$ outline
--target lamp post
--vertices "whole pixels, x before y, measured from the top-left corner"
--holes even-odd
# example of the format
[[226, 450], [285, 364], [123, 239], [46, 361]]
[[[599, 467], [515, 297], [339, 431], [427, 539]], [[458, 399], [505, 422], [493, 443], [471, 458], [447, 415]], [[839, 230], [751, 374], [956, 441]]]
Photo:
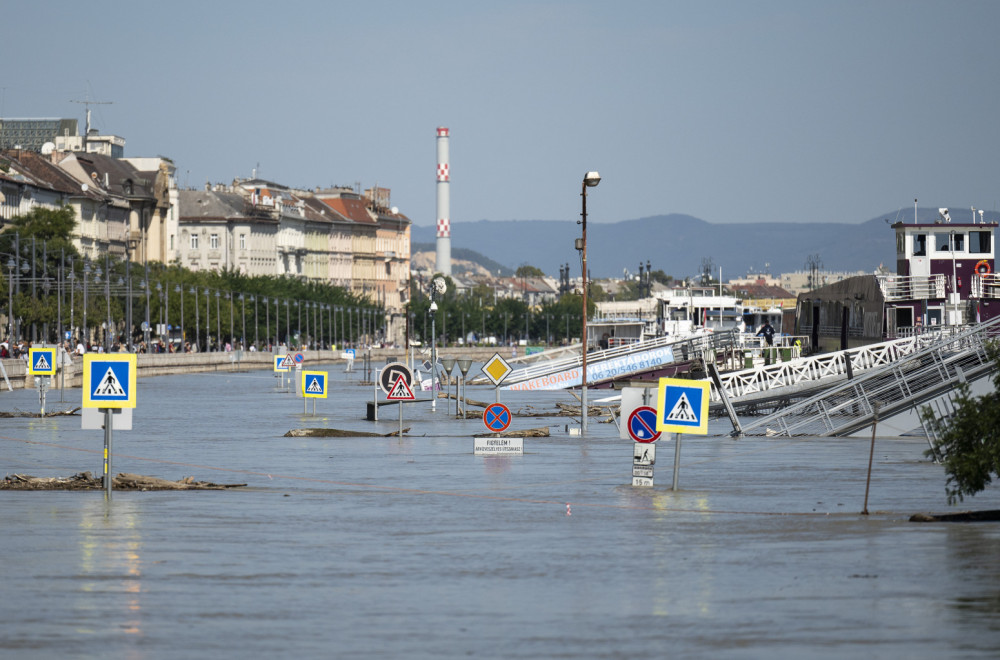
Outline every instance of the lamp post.
[[16, 260], [12, 256], [8, 255], [8, 259], [6, 265], [8, 269], [8, 279], [7, 283], [8, 293], [8, 308], [7, 312], [8, 320], [8, 330], [7, 339], [10, 351], [13, 349], [13, 275], [16, 264]]
[[198, 287], [192, 286], [189, 292], [194, 294], [195, 298], [195, 304], [196, 318], [195, 329], [196, 333], [194, 346], [196, 350], [200, 350], [199, 346], [200, 344], [200, 314], [198, 302]]
[[271, 346], [270, 337], [270, 314], [269, 312], [270, 308], [268, 299], [265, 295], [261, 300], [265, 307], [266, 312], [265, 343]]
[[87, 322], [87, 309], [88, 277], [91, 271], [90, 261], [89, 257], [84, 257], [83, 274], [83, 308], [82, 312], [83, 324], [83, 333], [84, 337], [83, 342], [85, 351], [89, 350], [90, 346], [89, 330]]
[[207, 287], [204, 289], [204, 293], [206, 300], [206, 352], [211, 352], [210, 325], [210, 291]]
[[185, 337], [184, 314], [184, 303], [183, 290], [180, 284], [176, 284], [174, 291], [180, 295], [180, 347], [179, 352], [183, 353], [185, 348]]
[[582, 397], [581, 424], [581, 434], [586, 434], [587, 428], [588, 405], [587, 394], [587, 352], [588, 348], [587, 333], [587, 271], [588, 267], [587, 260], [587, 237], [586, 228], [587, 212], [586, 208], [587, 194], [587, 188], [597, 186], [602, 178], [597, 171], [589, 171], [584, 176], [581, 189], [582, 205], [581, 221], [582, 229], [582, 237], [579, 247], [581, 251], [582, 267], [582, 281], [583, 285], [582, 298]]
[[432, 351], [431, 355], [432, 369], [431, 387], [432, 391], [431, 401], [432, 405], [432, 411], [436, 411], [436, 401], [437, 397], [433, 390], [436, 374], [437, 359], [436, 348], [436, 313], [438, 308], [436, 302], [432, 300], [429, 310], [431, 314], [432, 328]]

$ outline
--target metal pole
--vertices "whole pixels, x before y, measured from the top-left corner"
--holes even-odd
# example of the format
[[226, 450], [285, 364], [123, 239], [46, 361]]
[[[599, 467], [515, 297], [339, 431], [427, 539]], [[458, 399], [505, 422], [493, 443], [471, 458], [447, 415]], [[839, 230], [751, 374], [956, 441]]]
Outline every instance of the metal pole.
[[675, 450], [673, 470], [672, 491], [678, 491], [679, 464], [681, 449], [681, 433], [675, 433]]
[[878, 420], [878, 415], [880, 404], [876, 402], [873, 405], [873, 415], [872, 434], [870, 446], [870, 452], [867, 476], [863, 510], [862, 509], [861, 515], [869, 515], [867, 504], [868, 504], [869, 492], [873, 459], [874, 448], [877, 424]]
[[588, 348], [587, 333], [587, 306], [588, 302], [587, 289], [587, 239], [586, 222], [587, 218], [586, 203], [587, 198], [586, 187], [586, 179], [582, 185], [582, 295], [582, 385], [581, 434], [585, 435], [587, 431], [588, 403], [587, 378], [587, 352]]
[[104, 429], [105, 433], [104, 452], [104, 482], [106, 498], [110, 498], [112, 493], [112, 478], [111, 474], [112, 464], [112, 408], [104, 408]]

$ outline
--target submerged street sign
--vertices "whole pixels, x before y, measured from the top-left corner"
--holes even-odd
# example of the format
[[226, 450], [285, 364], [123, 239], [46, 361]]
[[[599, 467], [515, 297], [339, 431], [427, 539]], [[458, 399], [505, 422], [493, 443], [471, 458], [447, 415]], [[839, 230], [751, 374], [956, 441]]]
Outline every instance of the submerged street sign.
[[84, 354], [83, 359], [83, 408], [136, 408], [137, 357], [133, 354], [110, 355], [96, 354]]
[[327, 381], [328, 373], [320, 371], [302, 371], [302, 396], [306, 398], [327, 398]]
[[656, 430], [690, 434], [707, 434], [708, 414], [710, 391], [710, 382], [679, 379], [659, 378]]
[[482, 368], [482, 372], [486, 375], [495, 386], [499, 386], [502, 381], [510, 374], [513, 369], [497, 352], [485, 364]]
[[50, 348], [29, 348], [29, 369], [30, 373], [37, 376], [41, 376], [45, 375], [50, 376], [55, 375], [57, 366], [56, 355], [56, 347]]
[[281, 372], [288, 371], [292, 368], [293, 364], [292, 360], [286, 355], [274, 355], [274, 372]]

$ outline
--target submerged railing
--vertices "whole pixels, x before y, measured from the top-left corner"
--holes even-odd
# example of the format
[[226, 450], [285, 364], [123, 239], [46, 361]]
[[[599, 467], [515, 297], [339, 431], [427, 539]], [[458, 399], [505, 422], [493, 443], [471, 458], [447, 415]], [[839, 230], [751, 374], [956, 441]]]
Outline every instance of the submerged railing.
[[953, 388], [961, 380], [977, 378], [992, 371], [993, 367], [987, 351], [987, 343], [1000, 336], [1000, 317], [953, 336], [945, 338], [888, 364], [876, 368], [810, 398], [789, 406], [774, 414], [743, 425], [743, 435], [794, 436], [806, 435], [821, 436], [846, 435], [864, 428], [872, 423], [877, 403], [880, 421], [923, 404]]

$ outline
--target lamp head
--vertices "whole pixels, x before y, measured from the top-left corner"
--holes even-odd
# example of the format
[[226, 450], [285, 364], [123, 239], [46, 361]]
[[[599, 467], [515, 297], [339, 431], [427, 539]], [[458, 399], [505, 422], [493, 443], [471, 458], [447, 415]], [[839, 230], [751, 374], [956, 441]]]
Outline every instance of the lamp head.
[[430, 309], [431, 312], [436, 312], [438, 308], [436, 302], [432, 301], [429, 309]]
[[588, 171], [584, 177], [584, 184], [588, 187], [594, 187], [598, 185], [601, 180], [600, 174], [596, 171]]

